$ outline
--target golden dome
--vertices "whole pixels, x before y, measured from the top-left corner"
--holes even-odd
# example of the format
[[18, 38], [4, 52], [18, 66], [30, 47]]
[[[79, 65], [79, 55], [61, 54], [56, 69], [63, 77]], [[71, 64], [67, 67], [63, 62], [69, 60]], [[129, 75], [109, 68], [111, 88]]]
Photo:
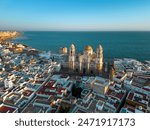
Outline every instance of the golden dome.
[[63, 54], [67, 54], [67, 47], [63, 47], [63, 51], [62, 49]]
[[93, 54], [93, 48], [91, 46], [87, 45], [87, 47], [86, 45], [84, 51], [89, 54]]
[[86, 46], [85, 47], [85, 51], [91, 51], [92, 50], [93, 51], [92, 47], [88, 45]]

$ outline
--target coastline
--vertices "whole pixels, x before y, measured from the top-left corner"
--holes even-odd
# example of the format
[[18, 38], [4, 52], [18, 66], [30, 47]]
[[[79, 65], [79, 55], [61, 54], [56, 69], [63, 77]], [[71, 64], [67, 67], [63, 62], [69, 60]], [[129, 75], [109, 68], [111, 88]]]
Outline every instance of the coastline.
[[[5, 40], [0, 41], [0, 43], [5, 42], [9, 42], [17, 44], [21, 44], [25, 47], [27, 48], [28, 47], [34, 49], [39, 52], [48, 52], [48, 51], [52, 52], [54, 54], [60, 54], [58, 50], [63, 46], [58, 47], [56, 52], [56, 50], [55, 49], [51, 48], [50, 50], [47, 48], [46, 50], [41, 48], [39, 50], [38, 47], [34, 47], [30, 45], [27, 45], [33, 43], [31, 42], [30, 42], [32, 39], [31, 38], [33, 37], [29, 37], [29, 39], [31, 39], [29, 42], [28, 44], [28, 40], [27, 39], [27, 44], [24, 40], [23, 41], [21, 37], [26, 37], [25, 34], [25, 33], [29, 33], [25, 31], [21, 32], [17, 32], [15, 31], [16, 34], [12, 36], [12, 35], [9, 37], [5, 37], [4, 35], [5, 39]], [[105, 47], [104, 50], [104, 58], [106, 62], [111, 62], [112, 60], [119, 59], [134, 59], [138, 60], [142, 62], [149, 61], [150, 59], [146, 58], [145, 59], [141, 58], [143, 59], [139, 58], [135, 58], [131, 56], [125, 56], [127, 57], [121, 56], [115, 57], [111, 58], [111, 54], [108, 55], [105, 50]], [[130, 32], [128, 31], [116, 31], [116, 33], [121, 32]], [[15, 33], [13, 32], [8, 31], [6, 32], [3, 33], [7, 33], [7, 32], [11, 34], [11, 33]], [[42, 31], [43, 32], [53, 32], [53, 31]], [[79, 54], [80, 52], [80, 50], [82, 49], [76, 51], [78, 52]], [[37, 31], [36, 32], [40, 33], [41, 31]], [[29, 31], [34, 33], [35, 31]], [[109, 31], [104, 31], [107, 32], [111, 32]], [[137, 31], [140, 32], [144, 32], [142, 31]], [[40, 41], [39, 40], [39, 43], [37, 42], [39, 45]], [[54, 32], [59, 32], [58, 33], [60, 32], [56, 31]], [[68, 33], [70, 32], [69, 30]], [[101, 32], [103, 31], [98, 31]], [[131, 31], [134, 32], [136, 31]], [[93, 32], [92, 30], [91, 32]], [[94, 32], [96, 32], [95, 30]], [[1, 34], [0, 36], [1, 38]]]
[[17, 42], [24, 43], [30, 46], [43, 51], [47, 51], [51, 50], [51, 52], [56, 53], [58, 53], [60, 47], [65, 47], [69, 48], [70, 44], [74, 43], [76, 47], [76, 52], [81, 53], [86, 45], [91, 45], [94, 50], [95, 50], [99, 43], [103, 46], [104, 50], [104, 56], [107, 61], [107, 59], [109, 60], [115, 58], [125, 58], [123, 57], [129, 58], [133, 58], [141, 61], [148, 60], [149, 60], [150, 51], [149, 50], [150, 46], [149, 43], [150, 39], [149, 37], [150, 33], [148, 32], [145, 33], [141, 32], [140, 33], [136, 32], [137, 33], [131, 32], [81, 32], [53, 32], [48, 31], [44, 32], [45, 31], [40, 32], [38, 31], [26, 32], [27, 31], [23, 32], [23, 37], [21, 37], [15, 40], [13, 40], [13, 42]]
[[[128, 90], [137, 90], [138, 86], [136, 86], [140, 84], [141, 88], [138, 89], [145, 97], [150, 94], [149, 83], [149, 78], [150, 63], [145, 63], [145, 64], [133, 59], [116, 59], [113, 64], [105, 65], [102, 74], [78, 72], [71, 70], [65, 66], [68, 62], [67, 55], [59, 55], [44, 53], [39, 54], [34, 48], [30, 47], [19, 42], [14, 44], [8, 41], [4, 41], [5, 45], [1, 45], [0, 48], [1, 55], [0, 59], [2, 64], [1, 67], [0, 84], [1, 82], [0, 91], [4, 96], [12, 102], [2, 99], [2, 104], [0, 104], [0, 112], [6, 113], [8, 112], [15, 113], [37, 113], [41, 112], [48, 113], [57, 113], [61, 112], [68, 113], [84, 112], [89, 113], [105, 113], [110, 112], [115, 113], [122, 112], [126, 108], [125, 99], [129, 100], [127, 95], [136, 95], [138, 92], [134, 92]], [[104, 103], [104, 106], [100, 109], [97, 108], [97, 104], [99, 104], [99, 101]], [[62, 107], [64, 103], [68, 103], [69, 108], [64, 110]], [[12, 96], [17, 99], [14, 103]], [[140, 112], [147, 112], [144, 108]], [[53, 56], [55, 56], [55, 60], [52, 60]], [[60, 104], [56, 104], [59, 99]], [[23, 100], [25, 104], [21, 106]], [[74, 102], [74, 104], [70, 104], [70, 101]], [[146, 108], [146, 105], [140, 104]], [[144, 82], [138, 82], [141, 80], [143, 81], [144, 78]], [[43, 106], [46, 106], [44, 110], [43, 111]], [[2, 109], [4, 106], [7, 110]], [[110, 98], [112, 94], [114, 97]], [[113, 105], [111, 101], [115, 102]], [[138, 105], [141, 102], [137, 102]], [[132, 108], [133, 110], [138, 108]], [[83, 111], [80, 110], [81, 107]], [[91, 96], [88, 95], [95, 95]]]
[[22, 32], [16, 32], [18, 31], [10, 32], [12, 31], [8, 31], [6, 32], [0, 32], [0, 44], [13, 44], [17, 45], [18, 44], [24, 46], [26, 48], [34, 49], [34, 50], [38, 52], [43, 52], [41, 51], [42, 50], [36, 49], [30, 46], [25, 44], [26, 43], [22, 43], [18, 42], [14, 43], [13, 40], [15, 40], [15, 39], [20, 37], [23, 36]]
[[0, 42], [6, 41], [20, 36], [22, 34], [20, 32], [14, 31], [10, 32], [12, 31], [8, 31], [4, 32], [0, 32]]

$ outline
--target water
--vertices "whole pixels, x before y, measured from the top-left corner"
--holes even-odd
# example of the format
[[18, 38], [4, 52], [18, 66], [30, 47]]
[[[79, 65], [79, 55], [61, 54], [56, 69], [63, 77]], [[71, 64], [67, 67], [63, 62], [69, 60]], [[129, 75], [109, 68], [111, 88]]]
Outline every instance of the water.
[[69, 47], [70, 43], [74, 43], [77, 51], [79, 52], [83, 52], [85, 46], [87, 45], [91, 45], [95, 51], [99, 44], [103, 45], [104, 53], [104, 58], [106, 59], [119, 58], [134, 58], [142, 61], [146, 60], [150, 60], [150, 32], [45, 32], [37, 31], [35, 32], [32, 31], [28, 32], [23, 32], [23, 36], [14, 40], [16, 42], [24, 43], [25, 44], [41, 50], [46, 50], [46, 51], [50, 50], [53, 52], [58, 52], [60, 47], [65, 47], [63, 46]]

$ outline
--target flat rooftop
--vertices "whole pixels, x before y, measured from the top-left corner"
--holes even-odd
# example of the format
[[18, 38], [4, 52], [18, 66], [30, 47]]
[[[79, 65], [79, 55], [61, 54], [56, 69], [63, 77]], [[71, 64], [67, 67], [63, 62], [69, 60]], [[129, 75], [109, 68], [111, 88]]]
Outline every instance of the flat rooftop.
[[6, 105], [2, 104], [1, 106], [0, 104], [0, 113], [14, 113], [17, 109], [17, 108]]

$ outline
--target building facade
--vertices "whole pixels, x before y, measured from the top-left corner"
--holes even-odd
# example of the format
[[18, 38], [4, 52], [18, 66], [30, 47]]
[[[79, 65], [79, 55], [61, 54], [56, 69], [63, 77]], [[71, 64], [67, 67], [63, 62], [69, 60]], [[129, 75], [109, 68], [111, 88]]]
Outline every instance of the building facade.
[[82, 54], [78, 54], [76, 53], [76, 49], [74, 44], [71, 44], [69, 51], [68, 62], [68, 66], [70, 70], [75, 71], [80, 73], [89, 74], [98, 73], [102, 73], [103, 67], [103, 49], [101, 45], [98, 46], [96, 50], [96, 52], [94, 52], [92, 47], [88, 45], [87, 46], [86, 45]]

